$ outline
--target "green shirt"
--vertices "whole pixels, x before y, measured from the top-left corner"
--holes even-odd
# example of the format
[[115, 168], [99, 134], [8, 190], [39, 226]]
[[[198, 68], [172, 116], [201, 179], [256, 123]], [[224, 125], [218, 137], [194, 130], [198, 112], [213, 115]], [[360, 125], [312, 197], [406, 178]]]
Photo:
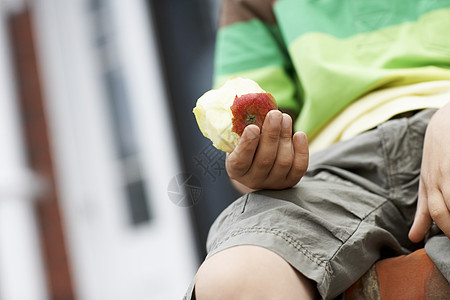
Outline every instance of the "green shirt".
[[281, 110], [289, 112], [296, 118], [295, 129], [305, 131], [311, 138], [330, 120], [350, 104], [365, 94], [378, 89], [436, 80], [450, 80], [450, 0], [241, 0], [224, 0], [221, 13], [221, 26], [217, 35], [215, 70], [215, 86], [221, 85], [232, 76], [251, 78], [259, 83], [263, 89], [273, 94]]

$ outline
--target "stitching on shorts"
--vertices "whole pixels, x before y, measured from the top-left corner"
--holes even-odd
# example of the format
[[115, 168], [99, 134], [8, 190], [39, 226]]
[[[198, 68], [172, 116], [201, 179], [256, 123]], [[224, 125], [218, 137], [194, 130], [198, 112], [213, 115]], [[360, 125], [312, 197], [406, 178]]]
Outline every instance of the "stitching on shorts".
[[[389, 146], [386, 144], [389, 139], [389, 135], [386, 128], [382, 126], [379, 131], [383, 154], [383, 158], [386, 165], [386, 176], [388, 187], [389, 194], [388, 197], [389, 200], [395, 200], [399, 197], [402, 197], [401, 191], [401, 187], [399, 185], [400, 180], [398, 176], [400, 174], [398, 170], [402, 169], [402, 165], [398, 165], [398, 162], [391, 158], [388, 151]], [[400, 119], [396, 122], [403, 122], [401, 125], [405, 126], [406, 130], [406, 139], [405, 144], [407, 141], [409, 151], [403, 154], [406, 156], [402, 159], [411, 161], [415, 159], [419, 154], [421, 157], [422, 146], [416, 145], [417, 137], [421, 131], [420, 130], [416, 130], [415, 126], [417, 122], [421, 122], [426, 124], [426, 122], [414, 116], [408, 119]], [[414, 144], [410, 141], [414, 139]]]
[[[364, 218], [362, 218], [358, 225], [355, 229], [349, 236], [341, 245], [335, 252], [331, 257], [327, 263], [329, 265], [329, 269], [332, 270], [331, 267], [331, 263], [330, 263], [336, 256], [349, 239], [357, 232], [360, 227], [361, 224], [374, 212], [384, 205], [390, 201], [385, 200], [387, 201], [384, 201], [367, 214]], [[324, 285], [325, 275], [322, 279], [321, 283], [319, 285]], [[331, 271], [330, 276], [332, 273]]]
[[388, 157], [388, 153], [387, 149], [385, 132], [384, 128], [380, 127], [378, 131], [380, 136], [380, 140], [382, 148], [383, 153], [383, 157], [386, 167], [386, 178], [389, 191], [389, 198], [392, 198], [393, 194], [392, 183], [392, 173], [390, 161]]
[[364, 216], [356, 227], [354, 231], [344, 240], [342, 244], [336, 251], [330, 259], [330, 261], [333, 259], [345, 244], [358, 230], [359, 229], [361, 224], [374, 212], [384, 205], [390, 201], [385, 200], [373, 209], [365, 216]]
[[213, 248], [216, 248], [231, 238], [247, 233], [267, 233], [275, 235], [281, 238], [296, 249], [313, 262], [325, 269], [327, 273], [332, 274], [333, 272], [330, 265], [329, 261], [318, 255], [311, 252], [302, 246], [299, 241], [294, 238], [290, 235], [285, 232], [281, 231], [277, 229], [262, 227], [258, 227], [254, 226], [256, 227], [245, 228], [234, 231], [221, 241], [216, 244]]

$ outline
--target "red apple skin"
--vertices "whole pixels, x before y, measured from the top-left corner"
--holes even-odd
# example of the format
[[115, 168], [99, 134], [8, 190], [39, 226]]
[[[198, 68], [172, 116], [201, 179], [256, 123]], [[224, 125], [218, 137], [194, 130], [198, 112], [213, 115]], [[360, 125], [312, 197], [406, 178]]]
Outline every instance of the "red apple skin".
[[240, 97], [236, 96], [232, 106], [230, 107], [233, 115], [232, 122], [232, 131], [236, 133], [241, 136], [243, 132], [245, 127], [251, 124], [256, 124], [261, 130], [266, 114], [271, 110], [277, 109], [277, 105], [275, 100], [273, 96], [269, 93], [249, 93], [241, 96]]

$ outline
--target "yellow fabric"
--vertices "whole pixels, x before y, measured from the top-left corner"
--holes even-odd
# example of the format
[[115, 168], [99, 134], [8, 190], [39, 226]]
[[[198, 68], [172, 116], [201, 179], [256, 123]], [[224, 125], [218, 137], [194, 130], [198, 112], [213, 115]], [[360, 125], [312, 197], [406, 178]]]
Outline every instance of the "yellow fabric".
[[319, 151], [336, 142], [345, 140], [355, 136], [358, 134], [373, 128], [396, 115], [405, 112], [413, 110], [429, 108], [440, 108], [450, 101], [450, 81], [435, 81], [427, 82], [405, 86], [391, 88], [373, 92], [361, 98], [349, 106], [324, 126], [320, 132], [313, 139], [309, 141], [310, 149], [310, 154]]

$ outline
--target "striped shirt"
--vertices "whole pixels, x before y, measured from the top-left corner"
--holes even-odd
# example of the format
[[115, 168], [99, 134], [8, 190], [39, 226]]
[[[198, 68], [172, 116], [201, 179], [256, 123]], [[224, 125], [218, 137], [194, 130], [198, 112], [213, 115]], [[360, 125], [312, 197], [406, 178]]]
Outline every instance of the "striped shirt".
[[295, 118], [295, 129], [305, 131], [312, 139], [334, 118], [346, 108], [360, 98], [374, 91], [432, 81], [450, 80], [450, 0], [224, 0], [221, 12], [221, 23], [217, 37], [215, 67], [215, 86], [219, 86], [232, 76], [251, 78], [260, 84], [262, 88], [273, 94], [278, 103], [280, 110], [288, 112]]

